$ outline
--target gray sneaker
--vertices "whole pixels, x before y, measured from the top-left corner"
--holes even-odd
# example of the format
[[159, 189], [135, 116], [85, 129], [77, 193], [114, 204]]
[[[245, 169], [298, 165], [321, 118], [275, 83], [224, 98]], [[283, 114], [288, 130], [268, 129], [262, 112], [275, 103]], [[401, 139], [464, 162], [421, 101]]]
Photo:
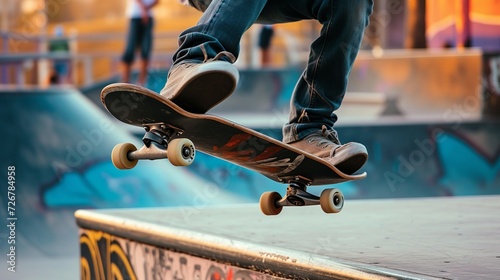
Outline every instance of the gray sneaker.
[[324, 125], [321, 131], [315, 132], [298, 141], [288, 144], [292, 146], [321, 158], [327, 161], [336, 167], [341, 171], [347, 174], [353, 174], [361, 168], [367, 160], [368, 154], [365, 146], [359, 143], [351, 142], [345, 144], [341, 144], [338, 138], [337, 132], [334, 130], [328, 130]]
[[181, 107], [189, 112], [203, 114], [224, 100], [235, 90], [239, 77], [238, 71], [232, 63], [220, 60], [217, 57], [213, 59], [202, 63], [193, 63], [185, 62], [172, 66], [165, 86], [159, 94], [169, 99]]

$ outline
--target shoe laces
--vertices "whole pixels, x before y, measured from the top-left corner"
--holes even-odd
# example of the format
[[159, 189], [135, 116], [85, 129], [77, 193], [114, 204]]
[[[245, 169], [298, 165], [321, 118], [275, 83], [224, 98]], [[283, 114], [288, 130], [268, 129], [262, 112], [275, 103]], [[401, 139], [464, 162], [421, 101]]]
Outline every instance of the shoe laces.
[[227, 51], [221, 51], [223, 52], [219, 52], [214, 58], [207, 59], [206, 58], [204, 62], [207, 62], [221, 60], [221, 58], [225, 57], [229, 59], [231, 63], [234, 63], [236, 61], [236, 57], [231, 53]]
[[[221, 58], [226, 57], [232, 62], [230, 63], [234, 63], [236, 60], [235, 56], [231, 53], [227, 51], [223, 51], [219, 53], [213, 58], [207, 59], [206, 57], [203, 63], [221, 60]], [[178, 66], [178, 68], [175, 68], [174, 73], [176, 69], [184, 68], [182, 69], [188, 69], [199, 65], [201, 63], [197, 63], [185, 62], [184, 63], [180, 63]]]
[[340, 142], [338, 138], [338, 133], [333, 129], [328, 129], [324, 124], [322, 127], [321, 134], [319, 135], [315, 134], [311, 137], [310, 137], [308, 141], [309, 143], [313, 143], [317, 141], [317, 146], [323, 146], [323, 148], [326, 148], [333, 144], [338, 145], [340, 145]]
[[206, 50], [204, 45], [200, 45], [201, 50], [204, 56], [203, 64], [204, 63], [212, 61], [221, 60], [222, 57], [224, 57], [228, 58], [230, 63], [235, 63], [236, 59], [236, 57], [231, 53], [227, 51], [222, 51], [218, 53], [217, 54], [216, 56], [212, 58], [208, 58], [208, 53]]

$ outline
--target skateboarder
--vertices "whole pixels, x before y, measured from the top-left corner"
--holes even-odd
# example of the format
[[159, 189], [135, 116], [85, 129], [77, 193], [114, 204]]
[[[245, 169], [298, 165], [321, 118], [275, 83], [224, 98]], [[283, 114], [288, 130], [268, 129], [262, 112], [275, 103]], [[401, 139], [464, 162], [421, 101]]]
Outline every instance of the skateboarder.
[[212, 0], [181, 0], [196, 8], [204, 13], [197, 25], [184, 31], [179, 38], [179, 47], [173, 57], [173, 65], [169, 72], [166, 84], [160, 94], [175, 101], [176, 97], [193, 92], [213, 95], [213, 103], [207, 104], [206, 111], [230, 95], [235, 89], [238, 79], [238, 72], [233, 64], [238, 56], [240, 40], [244, 32], [255, 22], [270, 24], [312, 19], [318, 20], [323, 26], [319, 36], [312, 44], [308, 63], [293, 92], [289, 122], [283, 126], [283, 142], [327, 160], [345, 173], [352, 174], [364, 165], [368, 156], [366, 148], [361, 144], [353, 142], [342, 144], [333, 126], [337, 120], [335, 112], [340, 106], [347, 87], [348, 77], [359, 48], [363, 35], [373, 9], [373, 1], [365, 0], [338, 1], [328, 0]]

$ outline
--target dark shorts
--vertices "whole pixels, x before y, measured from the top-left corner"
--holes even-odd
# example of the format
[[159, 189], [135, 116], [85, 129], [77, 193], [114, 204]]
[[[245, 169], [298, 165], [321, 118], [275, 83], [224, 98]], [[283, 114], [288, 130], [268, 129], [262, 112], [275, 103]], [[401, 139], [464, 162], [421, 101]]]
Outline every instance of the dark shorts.
[[129, 64], [133, 62], [135, 58], [135, 53], [137, 49], [140, 49], [141, 58], [144, 60], [149, 60], [151, 52], [153, 41], [153, 27], [154, 23], [153, 18], [150, 17], [150, 19], [147, 24], [144, 24], [140, 18], [132, 18], [130, 22], [127, 39], [126, 46], [124, 53], [122, 57], [122, 61]]
[[264, 49], [268, 49], [271, 43], [271, 40], [274, 34], [274, 31], [272, 27], [270, 26], [263, 26], [260, 32], [259, 37], [258, 44], [259, 48]]

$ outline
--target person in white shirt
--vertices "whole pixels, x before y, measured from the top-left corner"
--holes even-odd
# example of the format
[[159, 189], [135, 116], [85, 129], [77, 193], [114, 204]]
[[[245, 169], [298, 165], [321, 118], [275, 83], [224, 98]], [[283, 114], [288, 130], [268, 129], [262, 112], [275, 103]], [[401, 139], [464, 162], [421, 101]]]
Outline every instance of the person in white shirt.
[[131, 67], [135, 59], [135, 53], [137, 49], [140, 49], [141, 60], [140, 71], [137, 83], [140, 85], [145, 85], [148, 67], [153, 41], [153, 29], [154, 21], [153, 14], [151, 10], [154, 6], [158, 4], [159, 0], [129, 0], [126, 13], [129, 20], [129, 27], [126, 46], [122, 57], [123, 67], [123, 82], [130, 82]]

